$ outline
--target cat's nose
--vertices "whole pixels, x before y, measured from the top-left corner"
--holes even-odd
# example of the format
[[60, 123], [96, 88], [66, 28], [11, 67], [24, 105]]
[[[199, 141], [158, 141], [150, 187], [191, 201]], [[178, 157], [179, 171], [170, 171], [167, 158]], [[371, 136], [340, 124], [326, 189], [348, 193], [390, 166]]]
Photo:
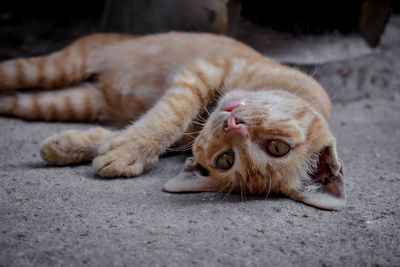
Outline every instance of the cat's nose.
[[229, 102], [225, 104], [222, 108], [224, 111], [231, 112], [235, 109], [239, 107], [247, 104], [248, 102], [247, 100], [243, 99], [239, 100], [234, 100]]

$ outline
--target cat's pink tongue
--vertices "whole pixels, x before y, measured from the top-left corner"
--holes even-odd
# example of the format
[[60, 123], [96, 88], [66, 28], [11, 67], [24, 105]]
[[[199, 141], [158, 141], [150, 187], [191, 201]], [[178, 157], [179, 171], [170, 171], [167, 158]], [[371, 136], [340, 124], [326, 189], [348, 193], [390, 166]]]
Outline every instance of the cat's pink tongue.
[[225, 127], [225, 131], [229, 132], [228, 131], [240, 129], [241, 127], [240, 123], [238, 123], [235, 117], [230, 113], [228, 118], [227, 121], [227, 126]]

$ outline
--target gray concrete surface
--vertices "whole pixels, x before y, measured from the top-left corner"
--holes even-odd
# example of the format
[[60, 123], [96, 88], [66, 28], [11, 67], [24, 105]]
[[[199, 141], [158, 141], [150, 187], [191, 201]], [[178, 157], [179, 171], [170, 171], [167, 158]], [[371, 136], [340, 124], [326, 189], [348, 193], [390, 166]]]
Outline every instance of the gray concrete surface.
[[[94, 176], [90, 165], [57, 168], [45, 166], [39, 157], [38, 148], [41, 141], [53, 133], [73, 128], [85, 129], [94, 125], [33, 122], [29, 122], [8, 118], [0, 118], [0, 266], [135, 266], [139, 265], [156, 266], [221, 266], [395, 266], [400, 264], [400, 227], [399, 202], [400, 176], [400, 17], [392, 17], [379, 47], [371, 54], [348, 60], [328, 63], [319, 67], [317, 76], [335, 100], [331, 127], [337, 137], [340, 156], [345, 165], [345, 181], [349, 204], [339, 212], [322, 211], [282, 197], [248, 197], [244, 201], [239, 194], [223, 200], [224, 195], [213, 193], [187, 194], [171, 194], [160, 191], [163, 184], [180, 171], [185, 155], [165, 156], [138, 178], [105, 180]], [[304, 69], [312, 74], [314, 65]]]

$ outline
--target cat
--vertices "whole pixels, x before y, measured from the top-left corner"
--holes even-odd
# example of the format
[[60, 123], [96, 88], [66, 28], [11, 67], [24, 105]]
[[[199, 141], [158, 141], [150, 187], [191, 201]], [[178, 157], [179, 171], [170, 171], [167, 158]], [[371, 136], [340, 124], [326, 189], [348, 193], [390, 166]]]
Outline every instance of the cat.
[[[192, 149], [192, 156], [186, 160], [183, 170], [163, 187], [166, 192], [196, 192], [205, 191], [228, 192], [240, 192], [248, 194], [283, 194], [293, 199], [322, 209], [337, 210], [344, 206], [346, 202], [343, 179], [343, 165], [337, 156], [335, 139], [328, 126], [331, 109], [329, 96], [317, 81], [300, 71], [281, 64], [262, 55], [245, 44], [227, 37], [202, 33], [180, 33], [173, 32], [144, 36], [124, 34], [93, 34], [77, 40], [63, 49], [46, 56], [9, 60], [0, 64], [0, 114], [31, 120], [62, 121], [90, 121], [101, 120], [125, 126], [121, 131], [111, 131], [101, 127], [82, 131], [70, 130], [51, 137], [44, 141], [40, 150], [41, 157], [48, 165], [65, 165], [93, 161], [94, 172], [103, 177], [128, 177], [140, 175], [146, 166], [157, 161], [159, 155], [168, 150]], [[26, 92], [12, 92], [21, 88]], [[30, 90], [39, 88], [47, 90]]]

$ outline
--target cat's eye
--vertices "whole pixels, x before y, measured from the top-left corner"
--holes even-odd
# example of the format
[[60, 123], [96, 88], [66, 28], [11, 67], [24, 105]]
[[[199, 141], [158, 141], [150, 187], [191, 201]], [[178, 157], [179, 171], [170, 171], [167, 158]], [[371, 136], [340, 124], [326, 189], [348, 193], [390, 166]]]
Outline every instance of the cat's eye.
[[272, 156], [275, 157], [282, 157], [289, 153], [289, 152], [291, 149], [291, 147], [286, 143], [282, 141], [276, 140], [270, 140], [265, 143], [265, 148], [268, 153]]
[[218, 157], [216, 161], [216, 167], [221, 170], [228, 170], [233, 166], [235, 159], [235, 155], [233, 151], [227, 151]]

